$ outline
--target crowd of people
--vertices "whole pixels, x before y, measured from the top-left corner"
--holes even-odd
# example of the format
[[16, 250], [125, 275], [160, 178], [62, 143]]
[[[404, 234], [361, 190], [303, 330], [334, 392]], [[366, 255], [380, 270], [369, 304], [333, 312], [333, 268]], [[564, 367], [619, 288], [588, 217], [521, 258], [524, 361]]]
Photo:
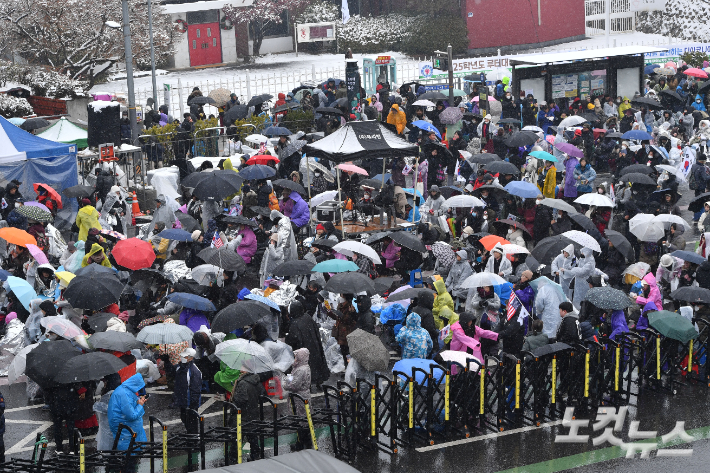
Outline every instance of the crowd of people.
[[[431, 359], [444, 364], [446, 351], [465, 352], [480, 361], [501, 350], [518, 358], [553, 341], [573, 344], [648, 328], [648, 312], [667, 309], [689, 318], [710, 315], [710, 300], [689, 302], [671, 295], [679, 288], [694, 287], [710, 292], [708, 226], [710, 171], [705, 165], [707, 116], [698, 116], [705, 98], [681, 66], [672, 78], [658, 78], [632, 100], [604, 95], [545, 103], [523, 93], [514, 101], [507, 82], [490, 85], [490, 94], [503, 103], [501, 117], [478, 112], [478, 85], [451, 105], [443, 97], [427, 104], [426, 91], [413, 85], [394, 87], [385, 82], [360, 107], [336, 105], [348, 93], [329, 81], [306, 94], [279, 94], [280, 105], [293, 101], [314, 110], [334, 104], [348, 113], [320, 114], [314, 128], [259, 143], [261, 150], [240, 146], [243, 153], [194, 166], [191, 161], [179, 166], [181, 185], [156, 187], [157, 198], [150, 205], [151, 222], [136, 228], [136, 237], [127, 238], [136, 217], [127, 186], [99, 164], [94, 184], [74, 196], [79, 206], [67, 243], [51, 224], [62, 204], [61, 197], [48, 185], [35, 182], [33, 201], [24, 199], [15, 180], [3, 191], [0, 235], [9, 243], [2, 264], [5, 284], [3, 345], [17, 352], [67, 338], [77, 353], [108, 352], [122, 361], [126, 367], [103, 378], [70, 384], [47, 383], [28, 375], [27, 397], [45, 403], [52, 417], [57, 452], [63, 449], [64, 424], [112, 441], [120, 422], [129, 426], [144, 440], [145, 386], [153, 383], [172, 387], [173, 402], [188, 433], [197, 433], [196, 409], [204, 392], [220, 393], [241, 409], [244, 421], [258, 417], [259, 397], [276, 386], [307, 398], [335, 377], [375, 379], [363, 365], [362, 352], [350, 353], [351, 336], [359, 330], [375, 336], [404, 359]], [[382, 160], [367, 157], [346, 165], [339, 181], [335, 164], [316, 159], [304, 169], [304, 145], [327, 137], [353, 120], [379, 120], [402, 140], [420, 144], [420, 155], [385, 160], [387, 175], [382, 177]], [[72, 280], [89, 272], [118, 285], [120, 292], [91, 308], [73, 295]], [[245, 364], [236, 368], [217, 354], [240, 340], [253, 342], [268, 352], [272, 364], [264, 371]], [[409, 223], [389, 228], [381, 221], [377, 233], [336, 227], [339, 219], [322, 216], [314, 202], [337, 199], [345, 221], [375, 225], [373, 217], [385, 212]], [[186, 326], [193, 336], [176, 343], [139, 343], [145, 329], [166, 324]], [[598, 307], [586, 297], [592, 287], [621, 291], [627, 303], [614, 309]], [[92, 343], [102, 331], [138, 335], [129, 349], [106, 349]], [[220, 320], [236, 318], [241, 304], [261, 304], [265, 315], [238, 323], [227, 331], [212, 328]], [[329, 284], [351, 271], [372, 285], [334, 291]], [[687, 187], [696, 194], [690, 205], [696, 228], [683, 218], [677, 202]], [[233, 186], [204, 194], [202, 181], [220, 175]], [[296, 448], [308, 448], [310, 435], [300, 431]], [[419, 292], [399, 301], [395, 294], [411, 286]], [[77, 333], [56, 328], [57, 317], [72, 324]], [[697, 231], [700, 237], [694, 249], [685, 235]], [[252, 458], [258, 457], [258, 441], [249, 438]], [[128, 447], [129, 435], [123, 433], [118, 448]], [[662, 93], [674, 86], [681, 100]], [[240, 103], [234, 94], [224, 110]], [[692, 166], [686, 172], [682, 157], [690, 157]], [[249, 113], [269, 113], [267, 105]], [[146, 260], [135, 260], [146, 247]], [[129, 241], [133, 252], [121, 251]], [[159, 122], [171, 121], [164, 111]]]

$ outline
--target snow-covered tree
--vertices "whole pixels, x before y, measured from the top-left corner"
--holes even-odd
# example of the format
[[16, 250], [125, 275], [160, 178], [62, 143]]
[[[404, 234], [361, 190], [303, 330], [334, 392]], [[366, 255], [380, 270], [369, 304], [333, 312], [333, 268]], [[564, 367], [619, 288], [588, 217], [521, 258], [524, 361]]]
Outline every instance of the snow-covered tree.
[[6, 118], [28, 116], [33, 114], [33, 108], [26, 99], [2, 94], [0, 96], [0, 115]]
[[229, 4], [222, 8], [227, 18], [234, 24], [247, 24], [249, 29], [249, 35], [253, 42], [253, 55], [258, 55], [266, 32], [270, 26], [280, 24], [283, 22], [282, 14], [285, 10], [294, 13], [307, 6], [311, 0], [255, 0], [251, 6], [243, 7], [235, 7]]
[[[0, 4], [0, 28], [8, 38], [10, 51], [20, 55], [31, 64], [48, 65], [60, 72], [69, 74], [73, 79], [85, 78], [91, 87], [99, 74], [113, 63], [124, 60], [123, 30], [107, 26], [106, 22], [120, 23], [122, 19], [121, 0], [3, 0]], [[147, 5], [145, 0], [129, 0], [134, 61], [140, 67], [150, 66]], [[153, 25], [156, 62], [160, 63], [172, 54], [174, 27], [169, 16], [162, 13], [161, 7], [154, 1], [153, 12]]]

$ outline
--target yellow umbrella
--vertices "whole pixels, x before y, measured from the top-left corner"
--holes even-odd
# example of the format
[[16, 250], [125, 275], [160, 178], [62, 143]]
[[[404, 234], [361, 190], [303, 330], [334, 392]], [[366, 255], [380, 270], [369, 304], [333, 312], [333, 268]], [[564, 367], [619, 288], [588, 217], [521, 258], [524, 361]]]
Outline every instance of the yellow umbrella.
[[62, 283], [66, 286], [68, 285], [71, 280], [75, 277], [75, 274], [68, 271], [58, 271], [60, 272], [55, 272], [55, 276], [59, 279], [60, 283]]

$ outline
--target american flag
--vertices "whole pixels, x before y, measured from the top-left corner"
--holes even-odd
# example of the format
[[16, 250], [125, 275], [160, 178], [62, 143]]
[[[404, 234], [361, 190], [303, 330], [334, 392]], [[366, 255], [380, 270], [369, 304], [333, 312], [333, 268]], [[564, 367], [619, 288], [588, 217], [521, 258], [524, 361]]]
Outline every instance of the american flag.
[[218, 248], [222, 247], [224, 243], [218, 235], [219, 234], [215, 233], [212, 240], [211, 245], [212, 248]]
[[526, 308], [522, 304], [522, 303], [516, 295], [514, 291], [511, 291], [511, 295], [508, 302], [507, 311], [506, 316], [508, 321], [513, 317], [520, 307], [520, 312], [518, 318], [518, 323], [523, 326], [524, 319], [530, 315]]

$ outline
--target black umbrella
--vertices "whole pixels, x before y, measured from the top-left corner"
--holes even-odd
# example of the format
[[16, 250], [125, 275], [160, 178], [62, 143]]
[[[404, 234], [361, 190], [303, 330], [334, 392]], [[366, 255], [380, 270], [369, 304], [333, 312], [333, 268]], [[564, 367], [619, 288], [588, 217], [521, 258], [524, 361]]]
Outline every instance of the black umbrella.
[[555, 354], [572, 348], [571, 346], [561, 342], [557, 342], [553, 344], [548, 344], [535, 349], [531, 353], [536, 357], [543, 357], [549, 355]]
[[180, 211], [176, 211], [174, 214], [180, 223], [182, 227], [185, 231], [192, 232], [196, 230], [201, 230], [201, 227], [198, 221], [193, 217]]
[[283, 160], [292, 155], [299, 152], [304, 146], [309, 143], [305, 140], [293, 140], [288, 143], [279, 153], [280, 160]]
[[504, 118], [506, 119], [502, 119], [498, 120], [497, 124], [505, 124], [520, 125], [520, 121], [519, 119], [509, 118]]
[[298, 193], [302, 195], [307, 195], [305, 188], [300, 184], [289, 179], [279, 179], [275, 181], [274, 180], [273, 185], [277, 187], [287, 188]]
[[459, 195], [463, 193], [463, 189], [458, 187], [452, 186], [441, 186], [439, 189], [441, 194], [443, 195], [445, 199], [447, 199], [455, 195]]
[[602, 287], [596, 287], [589, 289], [584, 299], [600, 309], [609, 310], [621, 310], [630, 307], [635, 304], [623, 291], [607, 286]]
[[286, 277], [286, 276], [309, 275], [314, 265], [315, 264], [307, 260], [292, 260], [283, 263], [276, 267], [272, 272], [273, 275], [278, 276]]
[[423, 253], [427, 252], [426, 246], [422, 242], [422, 241], [412, 234], [408, 232], [402, 231], [395, 231], [389, 232], [389, 236], [392, 240], [400, 245], [410, 249], [414, 251], [422, 252]]
[[370, 187], [376, 189], [380, 189], [384, 187], [381, 180], [379, 179], [364, 179], [357, 182], [361, 187], [363, 186]]
[[614, 138], [618, 139], [622, 138], [623, 135], [621, 133], [617, 132], [613, 132], [611, 133], [607, 133], [605, 136], [605, 138]]
[[223, 246], [218, 249], [216, 248], [206, 248], [198, 253], [198, 257], [207, 263], [217, 266], [227, 271], [233, 271], [240, 275], [244, 274], [246, 271], [246, 264], [241, 256], [234, 251], [226, 246]]
[[519, 175], [520, 173], [519, 169], [513, 164], [509, 162], [505, 161], [494, 161], [484, 166], [484, 170], [488, 171], [493, 174], [499, 173], [504, 175], [508, 174]]
[[417, 97], [417, 100], [429, 100], [435, 102], [441, 100], [448, 100], [448, 96], [443, 94], [439, 92], [431, 91], [433, 92], [427, 92]]
[[547, 266], [544, 265], [538, 262], [536, 258], [531, 255], [528, 255], [525, 260], [525, 263], [530, 270], [534, 272], [540, 273], [544, 272], [543, 271]]
[[121, 352], [126, 352], [135, 349], [140, 349], [144, 348], [144, 344], [136, 340], [135, 336], [133, 334], [125, 332], [102, 332], [91, 335], [88, 340], [89, 345], [95, 349], [102, 349]]
[[605, 236], [622, 255], [630, 262], [635, 261], [635, 253], [632, 246], [625, 236], [618, 232], [610, 229], [605, 229]]
[[705, 93], [705, 92], [709, 87], [710, 89], [710, 80], [706, 80], [700, 84], [698, 88], [698, 93]]
[[710, 201], [710, 192], [704, 193], [697, 196], [692, 199], [688, 205], [688, 210], [692, 212], [698, 212], [703, 211], [705, 202]]
[[233, 216], [231, 215], [220, 215], [219, 217], [223, 222], [237, 224], [245, 225], [256, 228], [258, 225], [256, 222], [240, 215]]
[[324, 250], [328, 251], [334, 247], [338, 242], [328, 238], [318, 238], [311, 242], [311, 246]]
[[70, 341], [66, 340], [57, 340], [40, 343], [37, 347], [27, 354], [25, 373], [28, 377], [43, 387], [50, 387], [56, 385], [54, 378], [59, 370], [71, 359], [81, 355], [81, 351], [74, 347]]
[[267, 179], [274, 176], [276, 174], [276, 170], [270, 166], [266, 165], [259, 164], [255, 164], [244, 167], [238, 174], [241, 177], [246, 180], [260, 180]]
[[245, 105], [239, 104], [230, 107], [225, 113], [223, 118], [226, 124], [232, 125], [237, 120], [241, 120], [247, 118], [249, 106]]
[[[97, 277], [81, 274], [72, 279], [64, 293], [64, 298], [75, 308], [95, 310], [99, 310], [119, 301], [124, 285], [117, 277], [107, 277], [104, 275]], [[100, 266], [95, 264], [89, 266]]]
[[435, 291], [424, 287], [419, 288], [411, 288], [405, 289], [389, 296], [385, 302], [392, 302], [410, 299], [416, 298], [425, 293], [435, 294]]
[[320, 113], [325, 115], [329, 114], [333, 114], [342, 116], [343, 114], [342, 110], [332, 107], [319, 107], [315, 109], [315, 113]]
[[229, 170], [219, 170], [216, 171], [192, 174], [204, 174], [207, 176], [202, 178], [196, 186], [194, 186], [193, 194], [203, 201], [213, 197], [216, 201], [240, 191], [243, 180], [235, 171]]
[[378, 232], [370, 235], [364, 242], [365, 244], [369, 245], [382, 239], [388, 236], [389, 236], [390, 232]]
[[380, 277], [373, 280], [373, 284], [377, 293], [381, 295], [388, 291], [391, 287], [394, 282], [395, 277]]
[[489, 225], [493, 225], [494, 228], [500, 225], [513, 226], [517, 229], [519, 229], [529, 236], [531, 235], [528, 229], [520, 222], [515, 220], [509, 219], [504, 219], [500, 220], [497, 220], [489, 223]]
[[635, 164], [628, 166], [624, 167], [620, 172], [620, 177], [630, 173], [641, 173], [647, 175], [649, 175], [655, 172], [654, 167], [643, 164]]
[[651, 195], [650, 198], [651, 201], [664, 202], [666, 194], [671, 196], [671, 202], [678, 202], [681, 196], [676, 190], [669, 188], [665, 188], [667, 189], [662, 189], [654, 191]]
[[140, 281], [146, 281], [150, 285], [156, 280], [162, 280], [168, 282], [170, 281], [166, 274], [159, 270], [150, 268], [143, 268], [135, 271], [131, 271], [131, 282], [136, 283]]
[[212, 97], [206, 96], [198, 96], [194, 97], [190, 100], [188, 100], [187, 104], [189, 105], [196, 104], [194, 105], [216, 104], [216, 102]]
[[111, 313], [96, 313], [87, 317], [87, 322], [92, 330], [96, 332], [105, 332], [108, 327], [108, 321], [111, 319], [116, 317], [116, 315]]
[[582, 249], [581, 245], [561, 235], [560, 235], [543, 238], [530, 253], [539, 263], [547, 265], [549, 267], [554, 259], [560, 254], [564, 248], [573, 243], [575, 249]]
[[652, 178], [645, 174], [634, 172], [636, 173], [629, 173], [621, 177], [621, 181], [644, 185], [651, 185], [655, 187], [656, 183]]
[[112, 354], [101, 352], [91, 352], [72, 358], [65, 363], [53, 379], [57, 384], [67, 384], [98, 380], [108, 375], [113, 374], [126, 367], [126, 364], [120, 359]]
[[701, 255], [693, 251], [681, 250], [677, 250], [670, 254], [676, 258], [696, 264], [700, 264], [704, 263], [708, 260]]
[[631, 100], [631, 103], [636, 105], [648, 107], [649, 109], [660, 110], [665, 107], [657, 100], [650, 97], [636, 97]]
[[472, 157], [467, 160], [472, 163], [483, 164], [485, 165], [495, 161], [501, 161], [501, 158], [497, 154], [487, 153], [476, 154], [471, 156]]
[[30, 131], [42, 128], [48, 127], [51, 123], [49, 121], [43, 118], [37, 117], [27, 119], [23, 124], [22, 122], [21, 128], [26, 131]]
[[62, 192], [63, 195], [70, 198], [78, 198], [89, 197], [95, 192], [95, 188], [90, 186], [84, 185], [77, 185], [64, 189]]
[[284, 104], [277, 106], [273, 108], [273, 112], [277, 113], [282, 111], [301, 107], [299, 103], [291, 102], [289, 102]]
[[514, 148], [524, 147], [532, 145], [538, 141], [539, 137], [535, 133], [526, 131], [517, 131], [504, 140], [504, 143], [507, 147]]
[[257, 301], [246, 300], [234, 303], [229, 305], [217, 313], [212, 323], [211, 329], [216, 332], [229, 333], [233, 331], [258, 322], [263, 318], [272, 315], [269, 307]]
[[583, 113], [578, 116], [580, 116], [589, 122], [592, 123], [600, 120], [598, 116], [596, 114], [592, 113]]
[[252, 97], [250, 100], [247, 104], [248, 107], [259, 105], [273, 98], [273, 96], [268, 94], [263, 94]]
[[250, 210], [253, 212], [259, 215], [266, 217], [270, 217], [271, 211], [268, 207], [252, 206], [251, 205]]
[[587, 232], [598, 231], [596, 226], [586, 215], [578, 213], [572, 214], [568, 212], [568, 216], [572, 221], [572, 222], [581, 228], [583, 232]]
[[112, 269], [101, 265], [95, 264], [91, 264], [79, 269], [75, 271], [75, 276], [81, 276], [103, 278], [107, 276], [111, 276], [115, 279], [118, 279], [117, 273]]
[[676, 100], [682, 102], [686, 100], [676, 92], [673, 90], [669, 89], [665, 89], [660, 92], [660, 94]]
[[337, 273], [328, 280], [324, 288], [327, 291], [340, 294], [353, 294], [365, 291], [367, 294], [372, 295], [376, 293], [376, 291], [371, 279], [362, 273], [354, 272], [345, 272], [343, 273]]
[[675, 300], [695, 303], [710, 304], [710, 290], [702, 287], [686, 286], [677, 289], [669, 295]]

